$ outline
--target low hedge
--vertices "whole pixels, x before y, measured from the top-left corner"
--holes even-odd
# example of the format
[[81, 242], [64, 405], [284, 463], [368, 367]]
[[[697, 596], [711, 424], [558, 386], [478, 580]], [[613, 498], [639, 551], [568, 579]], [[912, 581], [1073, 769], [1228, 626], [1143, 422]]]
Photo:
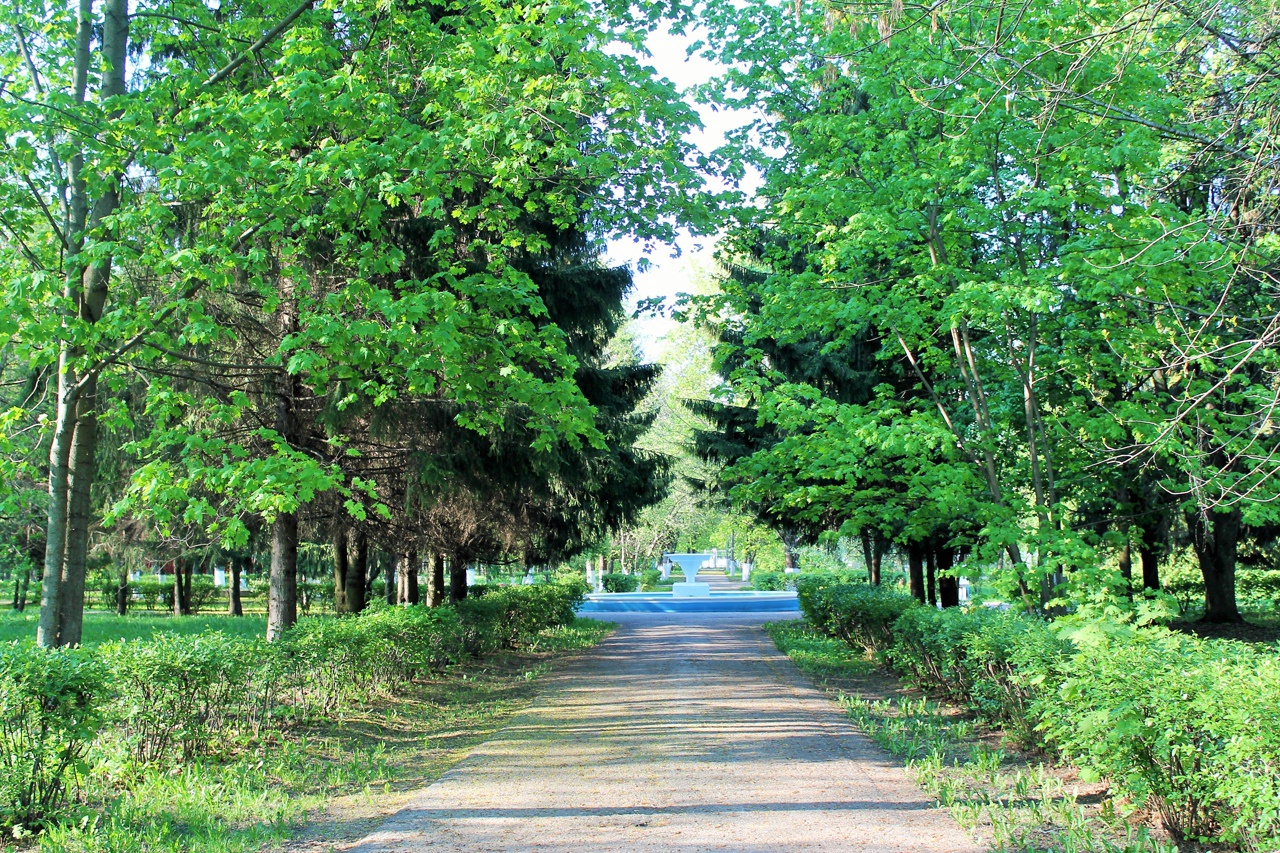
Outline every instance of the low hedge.
[[202, 757], [224, 755], [260, 736], [268, 722], [275, 728], [346, 713], [374, 695], [392, 693], [418, 678], [441, 672], [467, 657], [520, 647], [546, 629], [571, 623], [586, 591], [585, 582], [489, 588], [482, 597], [440, 608], [375, 605], [356, 616], [303, 618], [274, 644], [212, 632], [196, 635], [158, 634], [154, 638], [116, 642], [85, 650], [43, 650], [24, 643], [0, 648], [0, 806], [0, 832], [7, 834], [20, 827], [31, 831], [56, 818], [84, 768], [83, 757], [92, 742], [135, 763], [174, 766]]
[[621, 573], [607, 573], [602, 575], [601, 582], [605, 592], [614, 593], [624, 593], [637, 591], [640, 585], [640, 576]]
[[794, 580], [796, 576], [777, 571], [757, 570], [751, 572], [750, 579], [751, 586], [756, 590], [765, 591], [782, 591], [794, 586]]
[[838, 638], [877, 657], [883, 656], [894, 643], [893, 626], [895, 621], [908, 610], [918, 605], [910, 595], [881, 587], [845, 582], [835, 575], [800, 575], [796, 585], [799, 605], [807, 621], [819, 631]]
[[1277, 850], [1280, 833], [1280, 715], [1280, 655], [1236, 642], [1202, 640], [1160, 628], [1135, 628], [1126, 624], [1053, 624], [1030, 616], [985, 609], [940, 611], [920, 605], [896, 592], [867, 586], [802, 580], [799, 588], [802, 608], [811, 627], [883, 659], [924, 688], [943, 695], [1002, 725], [1020, 745], [1058, 753], [1077, 764], [1084, 774], [1106, 778], [1135, 805], [1149, 804], [1160, 814], [1167, 829], [1179, 840], [1235, 844], [1247, 849]]

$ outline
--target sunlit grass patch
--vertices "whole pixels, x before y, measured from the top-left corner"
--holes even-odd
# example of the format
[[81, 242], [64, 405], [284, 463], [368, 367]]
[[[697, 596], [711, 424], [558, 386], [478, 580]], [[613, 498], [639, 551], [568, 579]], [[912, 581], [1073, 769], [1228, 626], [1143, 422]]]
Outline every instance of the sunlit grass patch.
[[[265, 615], [253, 615], [234, 617], [223, 614], [184, 616], [144, 611], [123, 616], [111, 612], [89, 611], [84, 614], [83, 645], [87, 647], [113, 640], [149, 639], [159, 633], [198, 634], [208, 631], [217, 631], [231, 636], [248, 638], [265, 636]], [[23, 642], [34, 642], [38, 617], [38, 603], [21, 613], [6, 610], [0, 617], [0, 643]]]
[[810, 675], [820, 679], [843, 678], [866, 675], [874, 671], [874, 665], [861, 654], [842, 641], [815, 632], [802, 620], [769, 623], [764, 626], [779, 650], [788, 655], [798, 668]]

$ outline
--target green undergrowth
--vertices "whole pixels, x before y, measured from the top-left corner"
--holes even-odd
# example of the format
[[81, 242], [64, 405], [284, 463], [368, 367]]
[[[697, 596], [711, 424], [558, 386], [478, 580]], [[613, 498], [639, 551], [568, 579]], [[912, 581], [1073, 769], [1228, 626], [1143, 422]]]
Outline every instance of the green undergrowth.
[[230, 853], [270, 848], [297, 836], [336, 841], [358, 837], [370, 829], [390, 797], [430, 783], [527, 705], [539, 687], [538, 678], [552, 669], [556, 659], [596, 644], [615, 627], [610, 623], [581, 619], [540, 632], [520, 649], [449, 668], [446, 674], [423, 678], [391, 695], [383, 695], [333, 719], [275, 732], [217, 760], [192, 760], [175, 766], [139, 766], [111, 754], [89, 754], [90, 768], [80, 812], [23, 844], [40, 853]]
[[954, 708], [916, 695], [903, 695], [883, 689], [885, 675], [868, 657], [842, 641], [815, 632], [803, 621], [771, 623], [765, 627], [779, 649], [833, 694], [853, 723], [886, 750], [903, 759], [916, 782], [942, 806], [948, 808], [962, 827], [989, 842], [994, 851], [1016, 853], [1177, 853], [1175, 845], [1152, 838], [1145, 829], [1132, 827], [1116, 812], [1113, 801], [1090, 786], [1083, 789], [1066, 773], [1001, 745], [1001, 735]]
[[765, 628], [779, 650], [785, 654], [804, 672], [825, 683], [829, 679], [839, 679], [868, 675], [875, 671], [874, 665], [863, 656], [841, 641], [815, 632], [801, 620], [784, 622], [768, 623]]

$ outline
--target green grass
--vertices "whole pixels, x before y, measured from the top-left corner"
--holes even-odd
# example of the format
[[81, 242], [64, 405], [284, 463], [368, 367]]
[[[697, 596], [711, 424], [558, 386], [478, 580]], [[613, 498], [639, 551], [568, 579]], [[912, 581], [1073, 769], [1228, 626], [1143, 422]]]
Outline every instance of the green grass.
[[[91, 768], [81, 814], [37, 839], [40, 853], [240, 853], [272, 848], [299, 836], [322, 842], [358, 838], [374, 827], [388, 805], [402, 802], [406, 793], [430, 783], [527, 705], [539, 688], [539, 678], [553, 668], [556, 659], [596, 644], [616, 626], [581, 618], [572, 625], [546, 631], [521, 652], [500, 655], [455, 668], [444, 676], [417, 683], [396, 698], [378, 700], [340, 720], [318, 720], [242, 744], [239, 752], [216, 761], [191, 762], [176, 769], [136, 768], [107, 743], [90, 756]], [[213, 627], [239, 624], [226, 617], [127, 617], [113, 626], [103, 614], [103, 633], [127, 627], [141, 636], [144, 631], [203, 622]]]
[[[217, 614], [177, 617], [167, 613], [142, 611], [122, 617], [112, 612], [89, 611], [84, 614], [83, 645], [90, 647], [107, 641], [119, 639], [145, 639], [162, 632], [193, 634], [214, 630], [240, 637], [257, 637], [265, 635], [265, 615], [260, 614], [235, 617]], [[19, 614], [9, 610], [0, 615], [0, 642], [34, 642], [38, 617], [38, 604]]]
[[876, 669], [862, 654], [839, 640], [813, 632], [803, 620], [769, 623], [764, 626], [779, 650], [790, 657], [800, 670], [822, 681], [868, 675]]
[[[912, 777], [943, 807], [949, 808], [961, 826], [990, 842], [992, 850], [1012, 853], [1178, 853], [1175, 845], [1151, 838], [1146, 829], [1127, 824], [1114, 801], [1096, 792], [1080, 796], [1071, 781], [1071, 770], [1047, 766], [1001, 748], [999, 733], [990, 731], [956, 709], [919, 697], [868, 698], [865, 694], [875, 692], [874, 684], [859, 697], [843, 691], [831, 691], [854, 724], [883, 748], [903, 759]], [[821, 684], [862, 687], [887, 675], [841, 641], [815, 633], [802, 620], [765, 625], [778, 648]]]

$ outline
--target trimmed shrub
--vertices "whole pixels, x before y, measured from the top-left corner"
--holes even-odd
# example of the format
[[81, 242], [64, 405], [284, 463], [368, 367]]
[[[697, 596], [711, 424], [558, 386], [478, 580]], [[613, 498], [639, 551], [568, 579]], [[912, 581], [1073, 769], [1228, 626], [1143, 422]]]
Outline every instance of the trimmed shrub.
[[1201, 640], [1162, 629], [1143, 629], [1126, 636], [1102, 634], [1082, 643], [1065, 664], [1065, 678], [1058, 690], [1041, 694], [1035, 704], [1044, 734], [1068, 757], [1096, 775], [1107, 777], [1137, 804], [1152, 803], [1171, 833], [1181, 840], [1232, 842], [1254, 847], [1280, 835], [1280, 722], [1274, 711], [1280, 703], [1280, 658], [1237, 643]]
[[856, 648], [863, 648], [868, 654], [883, 655], [894, 645], [893, 626], [896, 620], [910, 609], [921, 606], [909, 595], [887, 588], [841, 582], [836, 575], [801, 576], [796, 585], [800, 608], [811, 625], [819, 631], [843, 640]]
[[1072, 647], [1043, 620], [1023, 614], [983, 609], [978, 631], [966, 637], [967, 667], [971, 670], [972, 690], [965, 703], [985, 719], [1002, 724], [1011, 740], [1026, 749], [1044, 749], [1047, 745], [1042, 735], [1035, 730], [1039, 721], [1032, 706], [1038, 696], [1057, 689], [1064, 677], [1063, 667]]
[[612, 593], [624, 593], [636, 591], [640, 584], [640, 578], [634, 575], [619, 573], [609, 573], [602, 575], [601, 581], [604, 591]]
[[14, 830], [34, 831], [55, 818], [85, 770], [83, 757], [100, 724], [98, 709], [103, 689], [103, 668], [81, 650], [49, 650], [15, 644], [0, 648], [0, 770], [0, 828], [11, 837]]
[[662, 580], [660, 570], [652, 568], [641, 571], [640, 578], [640, 589], [643, 591], [651, 591], [656, 589]]
[[277, 642], [268, 647], [271, 654], [279, 658], [284, 690], [296, 712], [333, 714], [353, 706], [369, 695], [387, 692], [426, 673], [440, 672], [461, 659], [464, 646], [464, 631], [457, 611], [452, 608], [431, 608], [417, 606], [371, 608], [354, 617], [309, 617], [302, 619]]
[[893, 666], [927, 689], [938, 691], [997, 722], [1024, 746], [1057, 750], [1080, 766], [1086, 776], [1104, 777], [1135, 805], [1151, 804], [1172, 834], [1180, 840], [1235, 844], [1248, 849], [1274, 850], [1273, 840], [1280, 836], [1280, 702], [1280, 655], [1233, 642], [1203, 640], [1157, 628], [1136, 628], [1121, 622], [1071, 623], [1071, 642], [1062, 630], [1034, 617], [995, 611], [938, 610], [903, 604], [882, 592], [814, 579], [801, 579], [800, 603], [812, 627], [869, 652], [883, 653]]
[[1026, 748], [1041, 748], [1044, 739], [1035, 732], [1037, 721], [1031, 710], [1035, 698], [1062, 681], [1061, 666], [1071, 647], [1042, 620], [1020, 614], [984, 608], [969, 610], [920, 607], [908, 610], [892, 626], [895, 641], [887, 656], [896, 669], [910, 676], [920, 686], [968, 706], [989, 721], [1002, 724], [1013, 741]]
[[783, 572], [771, 571], [753, 571], [750, 576], [751, 585], [754, 589], [762, 591], [784, 591], [790, 586], [794, 588], [794, 579], [796, 575], [787, 575]]
[[983, 614], [978, 611], [942, 610], [926, 607], [912, 607], [899, 616], [892, 626], [893, 644], [885, 655], [895, 668], [910, 675], [920, 686], [939, 692], [956, 701], [966, 701], [972, 693], [974, 678], [973, 668], [969, 666], [968, 653], [969, 637], [982, 631]]
[[323, 610], [332, 611], [335, 605], [335, 591], [333, 581], [310, 581], [298, 584], [298, 608], [304, 615], [308, 615], [314, 610], [319, 611]]
[[575, 579], [528, 586], [491, 586], [482, 597], [464, 599], [456, 605], [462, 624], [463, 645], [467, 653], [478, 657], [503, 649], [515, 649], [541, 631], [572, 622], [576, 610], [586, 597], [589, 588], [585, 580]]
[[221, 601], [225, 591], [215, 586], [213, 579], [208, 576], [194, 576], [192, 580], [190, 595], [188, 599], [188, 606], [190, 613], [197, 614], [212, 603]]
[[217, 631], [191, 636], [162, 633], [145, 640], [120, 641], [103, 645], [97, 650], [108, 671], [113, 697], [109, 711], [133, 758], [140, 763], [174, 762], [217, 752], [221, 742], [233, 737], [241, 726], [256, 725], [266, 710], [256, 698], [250, 675], [258, 671], [267, 653], [263, 642], [231, 638]]

